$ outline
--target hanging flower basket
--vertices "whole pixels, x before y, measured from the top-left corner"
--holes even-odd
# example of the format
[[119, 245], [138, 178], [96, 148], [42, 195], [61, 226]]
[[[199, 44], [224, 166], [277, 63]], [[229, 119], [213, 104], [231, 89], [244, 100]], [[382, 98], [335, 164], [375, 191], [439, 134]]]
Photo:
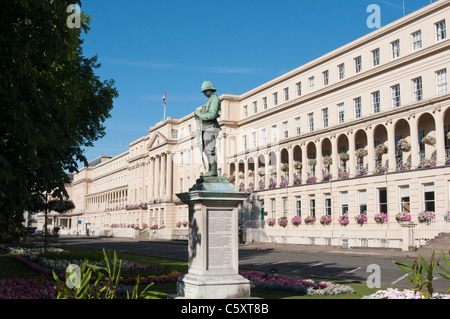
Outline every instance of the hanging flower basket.
[[357, 150], [356, 149], [356, 153], [355, 155], [359, 158], [361, 158], [367, 156], [368, 153], [367, 150], [361, 148]]
[[388, 147], [383, 144], [380, 144], [376, 146], [376, 150], [375, 151], [376, 155], [380, 156], [381, 155], [386, 154], [388, 151]]
[[239, 178], [240, 179], [244, 179], [245, 177], [245, 176], [243, 172], [239, 172], [239, 176], [238, 174]]
[[422, 143], [432, 146], [434, 146], [436, 143], [436, 139], [432, 136], [427, 136], [422, 139]]
[[374, 218], [376, 222], [376, 223], [383, 224], [383, 223], [388, 221], [388, 217], [387, 214], [383, 213], [378, 213], [380, 214], [376, 214]]
[[308, 163], [309, 163], [310, 166], [315, 166], [317, 163], [316, 159], [309, 159]]
[[284, 163], [282, 164], [281, 165], [281, 171], [285, 172], [289, 170], [289, 168], [288, 164]]
[[410, 214], [405, 212], [402, 212], [396, 215], [396, 221], [400, 223], [404, 222], [411, 221], [411, 216]]
[[288, 223], [287, 217], [280, 217], [278, 220], [278, 224], [282, 227], [286, 227]]
[[300, 161], [296, 161], [294, 164], [294, 168], [297, 169], [301, 169], [302, 167], [302, 163]]
[[347, 214], [343, 214], [345, 215], [341, 215], [339, 218], [339, 220], [338, 220], [341, 225], [345, 226], [349, 224], [349, 219]]
[[349, 154], [346, 152], [342, 152], [344, 153], [340, 153], [339, 156], [342, 161], [348, 161], [349, 159]]
[[188, 225], [188, 221], [183, 221], [182, 225], [184, 226], [182, 227], [187, 227]]
[[265, 168], [260, 168], [258, 169], [258, 173], [260, 176], [264, 176], [265, 174]]
[[399, 140], [397, 145], [399, 149], [403, 152], [407, 152], [411, 150], [411, 146], [409, 142], [405, 139], [400, 139], [402, 140]]
[[248, 171], [248, 176], [251, 177], [255, 176], [254, 175], [253, 171], [251, 170]]
[[267, 222], [269, 226], [274, 226], [276, 222], [275, 218], [269, 218]]
[[332, 165], [332, 160], [331, 156], [327, 156], [329, 155], [325, 156], [324, 155], [323, 162], [324, 164], [330, 166], [328, 165]]
[[309, 216], [305, 218], [305, 224], [314, 224], [316, 220], [316, 218], [311, 216]]
[[322, 216], [320, 222], [323, 225], [330, 225], [332, 220], [331, 217], [332, 216], [326, 215], [324, 216]]
[[274, 175], [276, 175], [276, 167], [275, 167], [271, 165], [270, 167], [269, 165], [269, 174]]
[[181, 221], [179, 221], [176, 223], [176, 227], [179, 228], [180, 228], [182, 224]]
[[301, 217], [297, 216], [296, 216], [292, 218], [291, 223], [295, 226], [299, 226], [301, 223], [302, 222]]

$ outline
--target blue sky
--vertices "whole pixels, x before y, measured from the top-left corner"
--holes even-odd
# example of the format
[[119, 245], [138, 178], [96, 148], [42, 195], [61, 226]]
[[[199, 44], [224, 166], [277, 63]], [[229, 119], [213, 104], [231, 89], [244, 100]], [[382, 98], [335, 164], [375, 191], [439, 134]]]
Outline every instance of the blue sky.
[[[114, 79], [120, 96], [114, 102], [111, 118], [106, 121], [106, 136], [96, 142], [94, 147], [86, 149], [85, 155], [89, 161], [101, 155], [117, 155], [128, 149], [129, 143], [147, 134], [150, 127], [163, 119], [162, 94], [167, 90], [167, 116], [178, 118], [185, 116], [204, 103], [206, 98], [200, 91], [201, 83], [206, 80], [212, 81], [218, 90], [217, 95], [224, 93], [241, 94], [375, 30], [367, 26], [366, 22], [371, 13], [367, 13], [367, 7], [371, 4], [379, 4], [381, 11], [381, 27], [403, 17], [403, 0], [324, 0], [320, 1], [304, 0], [217, 0], [165, 1], [143, 0], [83, 0], [81, 10], [92, 16], [91, 29], [84, 37], [84, 55], [90, 57], [97, 54], [102, 67], [96, 71], [102, 80]], [[405, 0], [405, 13], [408, 14], [430, 4], [430, 0]]]

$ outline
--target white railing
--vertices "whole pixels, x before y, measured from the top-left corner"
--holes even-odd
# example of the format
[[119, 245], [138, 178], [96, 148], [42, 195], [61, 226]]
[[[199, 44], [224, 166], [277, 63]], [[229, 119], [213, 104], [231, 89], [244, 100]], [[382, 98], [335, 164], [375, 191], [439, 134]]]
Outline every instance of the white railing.
[[416, 247], [419, 247], [426, 244], [441, 234], [445, 232], [450, 232], [450, 212], [446, 212], [445, 214], [436, 214], [436, 217], [432, 221], [428, 222], [418, 223], [414, 228], [414, 243]]

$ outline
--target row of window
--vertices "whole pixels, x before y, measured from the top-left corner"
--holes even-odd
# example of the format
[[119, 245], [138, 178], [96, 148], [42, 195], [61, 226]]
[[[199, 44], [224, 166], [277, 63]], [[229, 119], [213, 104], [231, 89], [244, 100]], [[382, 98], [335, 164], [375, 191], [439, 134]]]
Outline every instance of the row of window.
[[[446, 21], [442, 20], [435, 24], [435, 33], [436, 41], [438, 42], [446, 39]], [[419, 30], [411, 34], [412, 44], [412, 50], [416, 51], [422, 48], [422, 31]], [[390, 43], [391, 57], [392, 59], [396, 59], [400, 57], [400, 40], [396, 40]], [[380, 48], [377, 48], [371, 51], [372, 66], [375, 67], [381, 64]], [[353, 59], [353, 66], [354, 74], [362, 73], [362, 56], [359, 56]], [[344, 63], [337, 65], [338, 80], [343, 80], [346, 76], [346, 68]], [[329, 70], [322, 71], [322, 83], [324, 87], [330, 84]], [[308, 88], [309, 92], [313, 92], [315, 90], [316, 80], [314, 76], [308, 78]], [[278, 91], [272, 94], [272, 100], [273, 106], [277, 106], [279, 103]], [[296, 85], [296, 91], [297, 97], [302, 96], [302, 82], [298, 82]], [[289, 88], [284, 88], [283, 90], [284, 102], [289, 101], [290, 97]], [[263, 96], [262, 105], [263, 110], [267, 110], [268, 106], [268, 98]], [[249, 116], [249, 110], [247, 105], [243, 107], [243, 117], [245, 118]], [[254, 115], [258, 112], [258, 102], [254, 101], [252, 106]]]
[[[317, 198], [315, 194], [308, 195], [307, 202], [307, 208], [302, 207], [302, 196], [295, 196], [295, 216], [304, 217], [321, 217], [316, 215], [317, 209], [316, 203]], [[422, 185], [423, 192], [422, 205], [421, 210], [429, 212], [435, 212], [435, 196], [434, 183]], [[397, 214], [399, 212], [410, 213], [410, 191], [409, 186], [399, 186], [399, 207], [394, 209], [400, 209], [389, 212]], [[358, 190], [356, 195], [357, 203], [356, 212], [350, 212], [352, 216], [359, 214], [367, 214], [368, 207], [367, 200], [367, 190]], [[387, 188], [377, 188], [377, 200], [376, 213], [383, 213], [388, 214]], [[349, 214], [349, 191], [344, 191], [339, 193], [339, 215]], [[323, 195], [323, 215], [332, 216], [332, 196], [329, 192]], [[281, 200], [281, 213], [283, 217], [288, 217], [288, 198], [284, 196]], [[270, 213], [272, 218], [277, 218], [276, 198], [270, 198]]]
[[[438, 94], [444, 94], [448, 92], [447, 75], [447, 69], [436, 71], [436, 86]], [[422, 77], [419, 77], [412, 80], [412, 92], [414, 101], [421, 101], [424, 95], [423, 94]], [[391, 86], [391, 102], [393, 108], [401, 106], [401, 91], [400, 84]], [[381, 104], [380, 91], [371, 92], [372, 113], [379, 113], [381, 109]], [[358, 119], [362, 117], [362, 106], [361, 97], [356, 97], [353, 101], [354, 118]], [[346, 118], [345, 111], [345, 104], [340, 102], [337, 106], [338, 123], [344, 123]], [[322, 127], [325, 128], [329, 127], [329, 109], [325, 107], [322, 111]], [[315, 113], [308, 113], [308, 131], [312, 133], [315, 129]], [[279, 136], [278, 125], [272, 125], [271, 130], [272, 135], [270, 142], [273, 143], [279, 141]], [[268, 141], [267, 138], [267, 129], [263, 127], [260, 131], [260, 145], [266, 145]], [[289, 124], [287, 120], [282, 123], [282, 138], [289, 138]], [[295, 134], [299, 136], [302, 132], [301, 123], [301, 117], [294, 118], [295, 124]], [[257, 143], [256, 132], [252, 132], [250, 135], [250, 147], [256, 147]], [[242, 140], [243, 150], [248, 149], [247, 135], [243, 135]]]

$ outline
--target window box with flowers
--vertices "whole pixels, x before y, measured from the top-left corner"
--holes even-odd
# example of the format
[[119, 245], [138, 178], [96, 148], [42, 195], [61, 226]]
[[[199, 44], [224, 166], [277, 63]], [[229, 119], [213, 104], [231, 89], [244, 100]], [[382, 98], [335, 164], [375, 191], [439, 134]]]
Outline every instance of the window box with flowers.
[[419, 168], [427, 168], [436, 167], [436, 162], [434, 160], [428, 159], [426, 159], [420, 162], [422, 163], [419, 164]]
[[402, 164], [401, 164], [399, 168], [400, 171], [407, 171], [411, 169], [411, 163], [407, 162], [406, 162]]
[[235, 176], [233, 175], [231, 175], [228, 179], [230, 183], [234, 183], [235, 179]]
[[283, 188], [288, 187], [289, 183], [288, 181], [284, 180], [282, 182], [281, 180], [280, 187]]
[[346, 152], [341, 152], [343, 153], [339, 153], [340, 160], [344, 161], [344, 162], [349, 160], [349, 154]]
[[378, 156], [388, 153], [388, 147], [383, 144], [380, 144], [376, 146], [375, 152], [377, 156]]
[[302, 221], [300, 216], [296, 216], [292, 218], [291, 222], [294, 226], [298, 226], [300, 225]]
[[368, 153], [367, 150], [366, 150], [362, 148], [361, 148], [357, 150], [356, 151], [355, 153], [356, 157], [361, 158], [367, 156]]
[[356, 222], [361, 225], [362, 225], [367, 222], [367, 215], [365, 214], [358, 214], [360, 215], [356, 216]]
[[314, 176], [312, 176], [308, 178], [306, 182], [308, 184], [316, 183], [317, 182], [317, 178]]
[[304, 221], [306, 225], [307, 224], [314, 224], [316, 220], [316, 218], [312, 216], [307, 216], [309, 217], [306, 217]]
[[283, 217], [285, 216], [281, 217], [278, 220], [278, 224], [282, 227], [286, 227], [288, 223], [287, 217]]
[[411, 217], [410, 213], [402, 212], [396, 215], [396, 221], [400, 223], [404, 222], [408, 222], [411, 221]]
[[325, 215], [321, 217], [320, 223], [323, 225], [330, 225], [332, 221], [331, 216], [327, 215]]
[[388, 168], [381, 165], [380, 165], [376, 166], [376, 167], [373, 173], [376, 174], [383, 174], [387, 172], [388, 172]]
[[427, 136], [423, 138], [421, 142], [428, 145], [433, 146], [436, 144], [436, 138], [432, 136]]
[[403, 152], [407, 152], [411, 150], [411, 146], [409, 142], [405, 139], [400, 139], [397, 144], [398, 148]]
[[268, 225], [272, 227], [273, 226], [274, 226], [276, 222], [275, 218], [269, 218], [267, 222]]
[[293, 181], [293, 185], [299, 185], [303, 182], [302, 181], [299, 177], [295, 177]]
[[349, 172], [347, 171], [341, 171], [338, 175], [338, 179], [345, 179], [349, 178]]
[[332, 165], [332, 160], [331, 156], [327, 156], [329, 155], [325, 156], [324, 156], [323, 160], [323, 164], [327, 165], [329, 165], [327, 166]]
[[345, 215], [341, 215], [338, 220], [341, 225], [345, 226], [349, 224], [349, 219], [347, 214], [343, 214]]
[[383, 213], [378, 213], [380, 214], [376, 214], [374, 218], [376, 223], [381, 224], [382, 224], [388, 221], [388, 217], [387, 214]]
[[420, 212], [418, 218], [419, 223], [427, 223], [427, 224], [435, 220], [436, 214], [433, 212]]
[[360, 177], [367, 176], [368, 172], [367, 169], [363, 168], [359, 168], [358, 170], [357, 168], [357, 171], [355, 175], [356, 177]]
[[282, 163], [280, 169], [282, 170], [280, 171], [287, 172], [289, 169], [289, 167], [287, 163]]
[[269, 189], [275, 189], [277, 185], [277, 183], [276, 182], [272, 182], [271, 184], [270, 182]]
[[326, 172], [325, 174], [324, 172], [323, 179], [322, 181], [327, 182], [325, 181], [330, 181], [332, 178], [332, 174], [328, 172]]

